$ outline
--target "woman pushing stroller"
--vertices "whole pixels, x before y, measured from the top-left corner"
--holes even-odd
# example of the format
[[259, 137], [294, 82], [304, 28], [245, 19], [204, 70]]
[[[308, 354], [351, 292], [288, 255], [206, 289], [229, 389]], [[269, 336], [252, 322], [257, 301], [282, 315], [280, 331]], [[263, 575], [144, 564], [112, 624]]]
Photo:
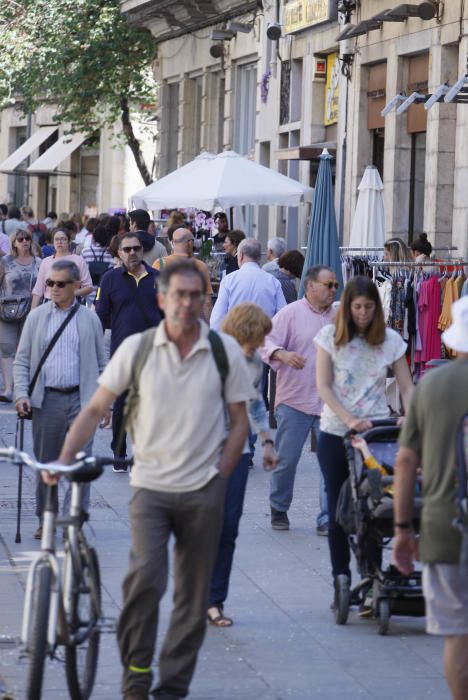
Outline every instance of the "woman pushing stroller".
[[365, 277], [355, 277], [347, 283], [338, 309], [335, 324], [326, 325], [314, 338], [317, 348], [317, 387], [324, 404], [322, 412], [317, 454], [323, 474], [327, 492], [329, 518], [328, 535], [333, 580], [335, 585], [338, 576], [345, 575], [351, 581], [350, 560], [350, 549], [347, 535], [335, 519], [336, 506], [342, 485], [350, 474], [343, 438], [348, 431], [364, 432], [372, 427], [372, 420], [386, 418], [390, 415], [385, 393], [387, 373], [392, 368], [399, 387], [404, 409], [407, 409], [413, 386], [405, 356], [406, 344], [397, 332], [386, 327], [378, 289], [372, 281]]

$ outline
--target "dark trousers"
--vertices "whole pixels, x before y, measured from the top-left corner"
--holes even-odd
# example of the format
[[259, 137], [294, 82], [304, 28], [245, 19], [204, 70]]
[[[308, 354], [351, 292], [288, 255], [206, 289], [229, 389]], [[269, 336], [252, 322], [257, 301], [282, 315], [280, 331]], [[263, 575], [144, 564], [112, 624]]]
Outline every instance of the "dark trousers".
[[[79, 391], [67, 394], [45, 390], [41, 409], [33, 408], [32, 417], [33, 448], [36, 459], [40, 462], [46, 463], [57, 459], [61, 451], [68, 430], [81, 408]], [[43, 483], [41, 475], [36, 473], [36, 515], [41, 520], [43, 515], [47, 486]], [[83, 484], [82, 491], [82, 506], [84, 510], [89, 511], [90, 484]], [[63, 505], [63, 513], [69, 512], [71, 493], [71, 488], [68, 484]], [[91, 454], [93, 438], [83, 449], [87, 454]], [[58, 511], [58, 489], [55, 489], [55, 510]]]
[[124, 407], [128, 392], [124, 392], [122, 395], [118, 396], [113, 405], [112, 420], [112, 437], [111, 448], [115, 455], [119, 457], [125, 458], [127, 453], [126, 434], [123, 430], [124, 414]]
[[249, 470], [249, 453], [242, 455], [234, 470], [228, 480], [224, 505], [224, 514], [222, 530], [212, 577], [209, 599], [209, 605], [223, 605], [228, 595], [229, 581], [231, 572], [236, 540], [238, 535], [240, 519], [242, 515]]
[[195, 668], [198, 652], [205, 637], [209, 587], [221, 529], [226, 483], [220, 476], [216, 476], [203, 488], [193, 492], [169, 493], [136, 488], [130, 502], [130, 516], [132, 540], [129, 571], [123, 582], [123, 606], [117, 633], [123, 667], [123, 693], [139, 687], [148, 693], [152, 680], [151, 667], [155, 645], [159, 615], [159, 603], [166, 589], [168, 576], [168, 543], [171, 533], [175, 539], [173, 608], [168, 629], [159, 659], [159, 681], [154, 697], [164, 700], [186, 697]]
[[341, 487], [349, 475], [349, 469], [344, 444], [342, 437], [320, 431], [317, 450], [317, 455], [324, 479], [328, 505], [328, 539], [332, 568], [333, 580], [339, 575], [344, 573], [350, 577], [350, 549], [347, 536], [342, 527], [335, 521], [336, 508]]

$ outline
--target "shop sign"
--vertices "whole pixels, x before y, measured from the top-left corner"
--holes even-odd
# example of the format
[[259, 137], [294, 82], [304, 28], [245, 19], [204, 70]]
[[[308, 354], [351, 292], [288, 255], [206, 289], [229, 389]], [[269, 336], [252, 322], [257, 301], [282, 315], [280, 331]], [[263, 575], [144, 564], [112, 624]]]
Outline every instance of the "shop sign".
[[339, 104], [339, 93], [340, 71], [340, 65], [338, 53], [334, 53], [327, 56], [327, 73], [325, 87], [325, 105], [324, 124], [327, 126], [334, 124], [338, 122]]
[[292, 33], [317, 24], [333, 19], [331, 9], [332, 3], [328, 0], [292, 0], [284, 6], [283, 13], [283, 27], [285, 33]]

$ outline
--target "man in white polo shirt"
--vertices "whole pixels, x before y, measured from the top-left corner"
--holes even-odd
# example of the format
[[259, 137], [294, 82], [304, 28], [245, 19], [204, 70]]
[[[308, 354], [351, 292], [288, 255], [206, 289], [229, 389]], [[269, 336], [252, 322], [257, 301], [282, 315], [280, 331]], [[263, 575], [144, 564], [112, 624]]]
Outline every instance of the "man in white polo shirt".
[[[131, 477], [133, 492], [130, 507], [132, 542], [129, 571], [123, 583], [124, 604], [118, 628], [118, 638], [124, 670], [123, 691], [125, 700], [140, 700], [148, 697], [152, 679], [151, 667], [157, 631], [159, 603], [166, 589], [168, 574], [168, 541], [171, 534], [175, 535], [174, 604], [170, 624], [159, 659], [159, 682], [152, 695], [160, 700], [173, 700], [186, 697], [205, 632], [209, 585], [220, 532], [226, 481], [241, 455], [248, 428], [245, 402], [252, 396], [252, 389], [247, 367], [239, 346], [232, 337], [221, 334], [230, 369], [223, 383], [208, 335], [209, 327], [200, 319], [206, 290], [204, 277], [192, 262], [183, 260], [165, 268], [158, 279], [158, 303], [165, 312], [165, 319], [154, 332], [154, 341], [138, 383], [138, 405], [132, 422], [135, 465]], [[89, 404], [76, 419], [63, 448], [60, 461], [69, 463], [117, 396], [130, 387], [135, 361], [143, 334], [136, 334], [123, 341], [99, 379], [100, 386]], [[229, 416], [229, 431], [225, 423], [225, 405]]]

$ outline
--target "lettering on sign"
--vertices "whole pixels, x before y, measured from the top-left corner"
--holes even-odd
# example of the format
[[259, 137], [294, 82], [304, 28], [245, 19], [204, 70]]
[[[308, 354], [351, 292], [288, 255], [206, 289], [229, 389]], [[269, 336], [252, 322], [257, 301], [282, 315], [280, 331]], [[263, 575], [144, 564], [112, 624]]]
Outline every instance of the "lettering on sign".
[[334, 53], [327, 56], [327, 74], [325, 88], [325, 106], [324, 123], [326, 126], [334, 124], [338, 122], [339, 106], [339, 93], [340, 71], [340, 65], [338, 53]]
[[312, 26], [331, 19], [330, 12], [330, 4], [329, 0], [293, 0], [285, 5], [283, 11], [283, 25], [285, 33], [290, 33], [298, 31], [307, 27]]

